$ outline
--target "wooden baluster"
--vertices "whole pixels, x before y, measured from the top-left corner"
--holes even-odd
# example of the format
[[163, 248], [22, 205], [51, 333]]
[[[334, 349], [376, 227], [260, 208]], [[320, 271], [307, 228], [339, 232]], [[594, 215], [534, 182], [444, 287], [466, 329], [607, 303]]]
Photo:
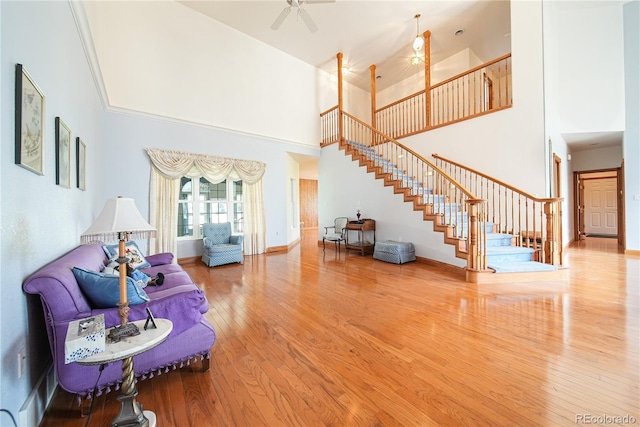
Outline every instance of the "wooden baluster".
[[[522, 227], [521, 223], [522, 217], [522, 203], [521, 205], [522, 196], [518, 195], [518, 222], [517, 233], [520, 234], [522, 233]], [[518, 246], [522, 246], [522, 242], [521, 237], [517, 237]]]
[[502, 61], [501, 61], [497, 63], [499, 80], [498, 78], [498, 95], [499, 103], [498, 107], [500, 107], [503, 105], [502, 100], [502, 89], [501, 91], [502, 85], [502, 69], [501, 64], [502, 66]]
[[442, 124], [444, 120], [445, 100], [445, 88], [444, 86], [439, 89], [439, 103], [441, 104], [438, 109], [438, 113], [440, 117], [439, 116], [438, 124]]
[[467, 116], [466, 111], [466, 105], [468, 102], [468, 96], [466, 95], [465, 86], [465, 81], [468, 76], [464, 75], [461, 79], [462, 88], [461, 91], [462, 100], [461, 107], [462, 109], [461, 114], [461, 118], [465, 118]]
[[476, 114], [477, 110], [477, 80], [476, 78], [477, 72], [474, 72], [473, 75], [473, 114]]
[[511, 105], [511, 98], [509, 86], [509, 62], [511, 59], [511, 57], [505, 59], [505, 79], [504, 79], [506, 87], [505, 91], [506, 93], [506, 97], [507, 97], [506, 101], [508, 105]]
[[495, 224], [496, 223], [495, 210], [496, 197], [495, 196], [495, 182], [492, 182], [492, 189], [491, 200], [492, 204], [491, 211], [492, 222]]
[[511, 233], [509, 234], [515, 235], [516, 230], [516, 226], [517, 220], [516, 216], [518, 213], [518, 208], [516, 204], [518, 198], [518, 194], [514, 191], [512, 191], [511, 198], [512, 213], [511, 216], [512, 220], [511, 227]]
[[408, 131], [408, 124], [407, 115], [408, 117], [407, 104], [403, 102], [402, 107], [402, 129], [400, 129], [398, 133], [399, 135], [403, 135], [407, 133]]
[[497, 204], [498, 202], [497, 211], [497, 223], [499, 224], [498, 228], [499, 230], [502, 225], [502, 220], [501, 216], [502, 214], [501, 191], [502, 185], [498, 184], [497, 199]]
[[505, 186], [504, 191], [504, 215], [503, 220], [504, 222], [504, 226], [501, 226], [501, 230], [505, 230], [502, 232], [507, 233], [508, 229], [508, 190]]
[[375, 130], [376, 126], [376, 119], [375, 115], [376, 107], [376, 66], [371, 64], [370, 69], [370, 82], [371, 114], [372, 120], [371, 125]]

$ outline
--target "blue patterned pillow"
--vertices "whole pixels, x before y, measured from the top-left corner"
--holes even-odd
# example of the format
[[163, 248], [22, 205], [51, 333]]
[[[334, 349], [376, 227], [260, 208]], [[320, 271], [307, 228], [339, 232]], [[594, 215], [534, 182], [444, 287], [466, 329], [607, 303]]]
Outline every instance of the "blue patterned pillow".
[[[130, 262], [131, 266], [135, 269], [142, 269], [151, 267], [150, 263], [147, 261], [142, 252], [134, 241], [127, 241], [125, 246], [126, 256], [130, 258]], [[110, 262], [117, 259], [119, 255], [119, 244], [114, 244], [112, 245], [104, 245], [103, 249]]]
[[[105, 308], [116, 307], [120, 301], [119, 288], [119, 275], [114, 275], [104, 274], [75, 267], [73, 267], [72, 271], [82, 291], [87, 297], [94, 308]], [[131, 278], [127, 276], [127, 298], [131, 306], [143, 303], [148, 302], [150, 299], [144, 290]]]

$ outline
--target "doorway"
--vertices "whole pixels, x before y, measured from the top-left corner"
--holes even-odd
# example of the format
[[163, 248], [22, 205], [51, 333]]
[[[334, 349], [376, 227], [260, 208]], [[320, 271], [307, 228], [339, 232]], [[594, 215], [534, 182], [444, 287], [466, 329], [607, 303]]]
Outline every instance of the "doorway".
[[583, 240], [590, 236], [595, 237], [605, 237], [616, 238], [620, 241], [624, 225], [621, 220], [620, 210], [622, 205], [621, 178], [621, 168], [614, 169], [591, 171], [574, 172], [574, 185], [576, 205], [574, 210], [575, 218], [575, 240]]

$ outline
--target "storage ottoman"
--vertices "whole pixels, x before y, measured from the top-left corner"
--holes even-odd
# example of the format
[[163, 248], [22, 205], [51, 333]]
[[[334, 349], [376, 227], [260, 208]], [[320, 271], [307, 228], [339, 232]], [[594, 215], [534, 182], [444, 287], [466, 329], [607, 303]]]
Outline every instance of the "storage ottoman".
[[388, 240], [383, 242], [376, 242], [373, 257], [375, 259], [391, 263], [400, 264], [416, 260], [415, 253], [415, 249], [413, 243], [409, 242], [400, 242]]

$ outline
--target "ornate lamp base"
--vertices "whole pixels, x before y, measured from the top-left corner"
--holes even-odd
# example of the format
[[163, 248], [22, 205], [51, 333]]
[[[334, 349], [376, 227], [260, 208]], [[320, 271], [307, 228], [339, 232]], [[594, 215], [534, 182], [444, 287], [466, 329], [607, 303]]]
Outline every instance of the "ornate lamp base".
[[[122, 375], [123, 383], [121, 389], [123, 393], [116, 398], [121, 402], [120, 412], [112, 421], [111, 427], [151, 427], [148, 419], [146, 418], [141, 405], [136, 398], [138, 394], [135, 384], [135, 376], [133, 368], [133, 357], [128, 357], [122, 361]], [[155, 415], [153, 415], [154, 421], [153, 425], [155, 425]]]
[[138, 393], [135, 391], [133, 395], [120, 394], [117, 398], [121, 403], [121, 410], [117, 417], [112, 420], [111, 427], [150, 427], [150, 422], [146, 417], [141, 404], [137, 401], [136, 397]]

